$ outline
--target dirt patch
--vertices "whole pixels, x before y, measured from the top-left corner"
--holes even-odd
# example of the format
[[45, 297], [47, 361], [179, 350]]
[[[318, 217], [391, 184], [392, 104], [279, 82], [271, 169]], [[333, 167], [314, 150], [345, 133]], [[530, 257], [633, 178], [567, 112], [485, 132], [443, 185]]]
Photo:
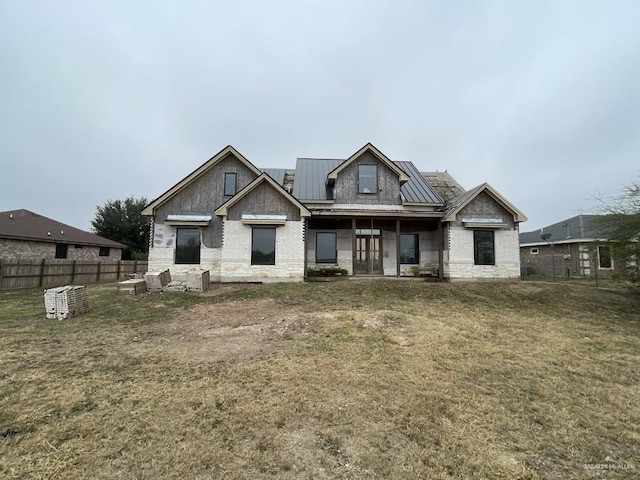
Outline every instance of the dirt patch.
[[167, 349], [178, 355], [193, 355], [204, 356], [212, 360], [223, 360], [237, 358], [250, 358], [267, 354], [275, 349], [284, 341], [291, 340], [294, 336], [303, 335], [314, 330], [318, 320], [312, 315], [304, 314], [291, 308], [284, 309], [275, 300], [265, 299], [212, 305], [206, 304], [196, 306], [182, 313], [169, 322], [158, 325], [154, 335], [168, 340]]

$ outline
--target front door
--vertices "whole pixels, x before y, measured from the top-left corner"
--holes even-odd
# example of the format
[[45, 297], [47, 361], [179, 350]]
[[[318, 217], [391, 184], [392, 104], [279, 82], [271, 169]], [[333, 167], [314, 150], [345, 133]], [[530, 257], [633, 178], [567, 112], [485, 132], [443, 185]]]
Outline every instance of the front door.
[[382, 244], [379, 230], [373, 230], [374, 234], [365, 235], [361, 234], [356, 234], [356, 248], [355, 271], [355, 275], [372, 274], [382, 274]]

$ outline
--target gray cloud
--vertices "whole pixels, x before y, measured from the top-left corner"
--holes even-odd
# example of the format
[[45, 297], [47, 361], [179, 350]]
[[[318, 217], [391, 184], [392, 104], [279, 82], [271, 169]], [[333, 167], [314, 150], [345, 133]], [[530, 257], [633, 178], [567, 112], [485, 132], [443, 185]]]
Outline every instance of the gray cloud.
[[27, 208], [81, 228], [88, 228], [97, 204], [132, 194], [155, 197], [227, 144], [233, 144], [258, 166], [293, 167], [296, 156], [346, 157], [369, 140], [395, 160], [412, 160], [422, 170], [448, 169], [467, 189], [487, 180], [530, 216], [522, 230], [534, 229], [594, 207], [592, 196], [598, 192], [611, 195], [640, 174], [640, 95], [640, 37], [635, 24], [640, 8], [636, 2], [518, 2], [496, 1], [416, 2], [132, 2], [0, 2], [0, 105], [0, 157], [3, 165], [0, 209]]

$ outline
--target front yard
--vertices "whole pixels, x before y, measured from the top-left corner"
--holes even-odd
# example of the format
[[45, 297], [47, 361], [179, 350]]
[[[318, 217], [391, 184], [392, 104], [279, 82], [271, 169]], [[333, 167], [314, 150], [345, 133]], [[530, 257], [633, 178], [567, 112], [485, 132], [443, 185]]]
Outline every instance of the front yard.
[[90, 313], [66, 321], [45, 320], [42, 291], [0, 291], [0, 478], [140, 478], [349, 478], [476, 478], [531, 479], [634, 478], [640, 477], [640, 298], [619, 292], [576, 285], [525, 282], [509, 284], [445, 284], [408, 281], [373, 280], [281, 285], [215, 285], [205, 294], [117, 295], [115, 284], [89, 285]]

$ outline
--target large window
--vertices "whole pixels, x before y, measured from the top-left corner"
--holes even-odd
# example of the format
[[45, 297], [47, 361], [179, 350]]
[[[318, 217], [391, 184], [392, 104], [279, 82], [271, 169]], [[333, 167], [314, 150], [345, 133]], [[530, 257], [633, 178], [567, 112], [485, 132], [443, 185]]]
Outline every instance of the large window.
[[600, 269], [612, 269], [612, 262], [611, 247], [607, 245], [597, 247], [598, 253], [598, 264]]
[[252, 242], [251, 265], [275, 265], [275, 251], [276, 229], [272, 227], [254, 227], [252, 230]]
[[200, 264], [200, 229], [196, 228], [177, 228], [177, 235], [175, 255], [175, 264]]
[[224, 196], [232, 196], [236, 194], [237, 188], [237, 173], [224, 173]]
[[67, 258], [68, 250], [68, 244], [64, 244], [58, 243], [56, 244], [55, 257], [57, 259], [65, 259]]
[[474, 265], [495, 265], [494, 233], [492, 230], [474, 230]]
[[400, 264], [419, 264], [419, 234], [400, 234]]
[[358, 179], [359, 193], [370, 194], [378, 194], [377, 165], [368, 165], [362, 164], [358, 166]]
[[337, 263], [337, 234], [329, 232], [316, 232], [316, 263]]

